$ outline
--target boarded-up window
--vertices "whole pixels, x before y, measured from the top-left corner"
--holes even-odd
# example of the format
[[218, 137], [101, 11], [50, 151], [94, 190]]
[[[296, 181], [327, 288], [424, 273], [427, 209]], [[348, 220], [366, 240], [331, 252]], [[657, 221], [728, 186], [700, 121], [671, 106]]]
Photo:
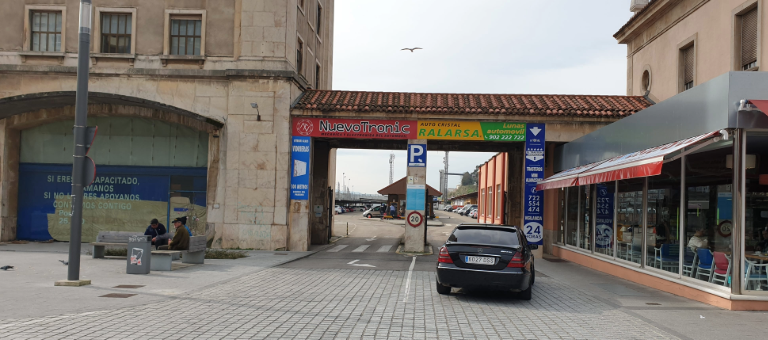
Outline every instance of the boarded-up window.
[[757, 8], [755, 8], [741, 15], [741, 60], [742, 70], [750, 70], [757, 66], [757, 13]]
[[687, 47], [682, 50], [682, 64], [683, 90], [687, 90], [693, 87], [695, 67], [695, 60], [694, 45], [690, 45], [692, 46]]

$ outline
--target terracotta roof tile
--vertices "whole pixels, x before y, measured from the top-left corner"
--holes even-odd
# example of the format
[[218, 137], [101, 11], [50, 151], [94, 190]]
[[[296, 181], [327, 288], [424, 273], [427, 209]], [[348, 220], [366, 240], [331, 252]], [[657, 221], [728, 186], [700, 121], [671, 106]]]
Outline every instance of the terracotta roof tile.
[[643, 96], [569, 95], [527, 95], [505, 94], [464, 94], [430, 93], [374, 92], [351, 91], [307, 90], [293, 108], [299, 109], [330, 111], [389, 112], [398, 113], [488, 114], [511, 115], [558, 116], [625, 117], [653, 105]]

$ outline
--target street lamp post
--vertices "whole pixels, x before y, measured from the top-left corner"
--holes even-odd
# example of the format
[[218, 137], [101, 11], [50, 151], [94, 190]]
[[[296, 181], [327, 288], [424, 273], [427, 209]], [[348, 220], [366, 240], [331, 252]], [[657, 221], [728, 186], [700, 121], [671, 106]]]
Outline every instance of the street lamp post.
[[91, 280], [80, 280], [79, 277], [82, 229], [82, 214], [86, 159], [86, 154], [88, 141], [87, 132], [87, 112], [88, 96], [90, 35], [91, 31], [91, 13], [92, 5], [91, 0], [80, 0], [79, 27], [79, 37], [75, 112], [74, 137], [74, 147], [71, 194], [72, 206], [70, 228], [70, 237], [67, 281], [57, 281], [56, 285], [79, 286], [89, 284]]

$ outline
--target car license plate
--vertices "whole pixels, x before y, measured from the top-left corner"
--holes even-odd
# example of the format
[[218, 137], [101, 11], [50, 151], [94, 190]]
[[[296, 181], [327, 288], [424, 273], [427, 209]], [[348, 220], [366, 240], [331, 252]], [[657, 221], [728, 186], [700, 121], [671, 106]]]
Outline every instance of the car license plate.
[[495, 258], [491, 257], [475, 256], [466, 256], [465, 259], [465, 263], [470, 264], [491, 265], [495, 264]]

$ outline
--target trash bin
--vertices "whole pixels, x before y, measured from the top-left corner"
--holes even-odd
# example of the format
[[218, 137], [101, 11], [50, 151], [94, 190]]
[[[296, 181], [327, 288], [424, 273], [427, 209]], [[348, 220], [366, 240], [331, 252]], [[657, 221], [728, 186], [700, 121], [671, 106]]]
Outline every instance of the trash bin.
[[127, 267], [126, 274], [150, 274], [151, 244], [151, 236], [143, 235], [137, 235], [128, 237], [127, 252]]

